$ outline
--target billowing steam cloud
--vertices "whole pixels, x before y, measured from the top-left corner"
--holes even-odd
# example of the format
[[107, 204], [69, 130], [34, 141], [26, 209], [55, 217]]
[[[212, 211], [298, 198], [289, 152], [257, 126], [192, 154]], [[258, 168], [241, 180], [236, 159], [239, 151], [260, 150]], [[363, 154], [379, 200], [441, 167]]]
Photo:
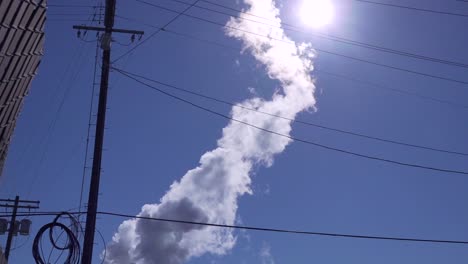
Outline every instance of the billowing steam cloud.
[[[249, 175], [254, 164], [272, 165], [274, 155], [282, 152], [291, 140], [266, 133], [236, 122], [231, 122], [223, 130], [223, 136], [218, 141], [218, 147], [202, 156], [198, 167], [187, 172], [180, 181], [174, 182], [159, 204], [145, 204], [139, 216], [144, 216], [233, 225], [235, 221], [239, 197], [247, 193], [252, 193], [250, 188], [251, 180]], [[278, 80], [283, 90], [275, 93], [269, 101], [259, 98], [248, 99], [241, 104], [247, 107], [282, 116], [295, 117], [297, 113], [314, 107], [314, 85], [310, 77], [313, 53], [308, 45], [289, 45], [272, 39], [279, 39], [294, 43], [286, 37], [280, 26], [279, 10], [275, 7], [274, 0], [244, 0], [249, 7], [246, 11], [272, 20], [277, 28], [266, 27], [244, 20], [232, 19], [227, 23], [226, 34], [242, 41], [244, 46], [265, 68], [270, 78]], [[106, 264], [126, 264], [130, 263], [147, 264], [153, 263], [166, 264], [180, 264], [191, 258], [207, 253], [223, 255], [235, 245], [236, 239], [231, 230], [218, 228], [131, 219], [122, 223], [107, 249]], [[231, 113], [234, 118], [284, 134], [290, 134], [292, 122], [238, 108], [233, 108]], [[267, 35], [272, 38], [267, 38], [245, 33], [245, 31], [256, 32], [260, 35]]]

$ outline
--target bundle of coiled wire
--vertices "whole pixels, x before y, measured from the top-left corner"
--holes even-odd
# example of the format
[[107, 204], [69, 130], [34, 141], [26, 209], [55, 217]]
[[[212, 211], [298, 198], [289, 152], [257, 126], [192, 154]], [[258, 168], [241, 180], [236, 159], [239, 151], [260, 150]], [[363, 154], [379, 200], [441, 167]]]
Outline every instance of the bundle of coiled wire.
[[[41, 244], [43, 239], [43, 235], [48, 231], [48, 236], [53, 249], [50, 250], [57, 250], [62, 251], [61, 257], [64, 251], [68, 251], [68, 255], [63, 264], [79, 264], [80, 254], [80, 245], [78, 239], [79, 233], [81, 230], [81, 226], [74, 216], [66, 212], [64, 212], [57, 215], [52, 222], [45, 225], [41, 227], [36, 236], [33, 243], [32, 251], [36, 264], [45, 264], [49, 263], [49, 259], [46, 259], [43, 255], [42, 248]], [[64, 216], [66, 216], [70, 220], [70, 224], [66, 225], [58, 221]], [[58, 241], [63, 234], [67, 235], [64, 245], [59, 245]], [[54, 230], [61, 229], [61, 233], [59, 234], [57, 238], [54, 238]], [[49, 255], [50, 258], [52, 251]]]

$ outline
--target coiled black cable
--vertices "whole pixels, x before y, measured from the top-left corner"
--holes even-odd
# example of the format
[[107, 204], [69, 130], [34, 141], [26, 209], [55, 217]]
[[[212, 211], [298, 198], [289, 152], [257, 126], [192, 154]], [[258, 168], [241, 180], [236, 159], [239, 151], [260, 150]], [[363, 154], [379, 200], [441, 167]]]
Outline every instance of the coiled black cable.
[[[69, 213], [63, 212], [56, 216], [52, 222], [47, 224], [40, 228], [34, 240], [32, 250], [33, 257], [36, 263], [37, 264], [45, 264], [49, 262], [45, 260], [40, 249], [40, 245], [42, 241], [43, 236], [46, 231], [49, 231], [49, 239], [53, 247], [52, 250], [56, 249], [62, 251], [68, 251], [68, 255], [63, 264], [79, 264], [80, 254], [81, 249], [77, 236], [80, 230], [80, 226], [78, 221]], [[54, 239], [53, 232], [54, 228], [60, 228], [67, 237], [65, 245], [63, 246], [58, 245], [56, 239]], [[71, 223], [69, 226], [59, 222], [60, 218], [65, 215], [70, 219]], [[61, 233], [59, 237], [62, 235]]]

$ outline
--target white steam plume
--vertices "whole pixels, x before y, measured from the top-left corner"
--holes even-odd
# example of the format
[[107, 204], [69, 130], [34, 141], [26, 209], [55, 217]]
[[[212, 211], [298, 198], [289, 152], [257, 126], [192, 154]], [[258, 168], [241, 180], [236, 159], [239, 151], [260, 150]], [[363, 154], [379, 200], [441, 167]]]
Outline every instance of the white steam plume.
[[[247, 193], [252, 193], [250, 188], [251, 180], [249, 175], [254, 164], [272, 165], [274, 155], [282, 152], [291, 140], [263, 132], [236, 122], [231, 122], [223, 130], [223, 137], [217, 141], [219, 147], [202, 155], [198, 167], [187, 172], [180, 181], [174, 182], [167, 193], [162, 197], [159, 204], [145, 204], [139, 215], [153, 217], [232, 225], [235, 221], [239, 197]], [[239, 19], [232, 19], [227, 23], [226, 34], [242, 41], [245, 49], [250, 51], [257, 61], [264, 66], [270, 78], [278, 80], [282, 86], [282, 90], [274, 94], [269, 102], [258, 97], [244, 101], [241, 105], [281, 116], [295, 117], [299, 112], [315, 107], [314, 93], [315, 87], [310, 77], [313, 53], [308, 44], [289, 45], [267, 38], [246, 33], [232, 28], [249, 31], [294, 43], [286, 37], [280, 26], [279, 10], [275, 6], [274, 0], [244, 0], [249, 7], [246, 11], [273, 20], [276, 27], [267, 27]], [[235, 245], [236, 239], [231, 230], [219, 228], [131, 219], [123, 222], [107, 248], [107, 256], [105, 260], [107, 264], [126, 264], [130, 263], [143, 264], [157, 263], [162, 264], [180, 264], [191, 258], [207, 253], [223, 255]], [[291, 121], [253, 112], [240, 108], [233, 108], [231, 113], [233, 118], [288, 135], [291, 130]]]

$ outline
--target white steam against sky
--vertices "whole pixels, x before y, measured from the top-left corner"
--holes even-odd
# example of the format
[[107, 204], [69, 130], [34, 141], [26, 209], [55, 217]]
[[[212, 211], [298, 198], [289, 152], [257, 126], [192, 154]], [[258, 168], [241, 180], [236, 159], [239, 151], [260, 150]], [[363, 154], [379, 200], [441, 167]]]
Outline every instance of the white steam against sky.
[[[272, 165], [274, 156], [282, 152], [292, 140], [266, 133], [236, 122], [230, 122], [223, 130], [223, 135], [217, 142], [217, 148], [204, 154], [200, 159], [199, 166], [189, 171], [178, 181], [174, 182], [158, 203], [144, 205], [139, 215], [144, 216], [231, 225], [235, 223], [239, 196], [252, 193], [250, 174], [255, 164]], [[294, 43], [287, 37], [282, 29], [278, 11], [273, 0], [244, 0], [249, 7], [246, 11], [272, 20], [277, 28], [263, 26], [249, 21], [232, 18], [227, 24], [226, 34], [243, 42], [244, 50], [248, 50], [265, 69], [269, 77], [278, 81], [282, 88], [269, 99], [254, 98], [241, 102], [245, 107], [282, 116], [295, 117], [299, 112], [313, 108], [315, 104], [314, 92], [315, 87], [311, 78], [313, 52], [308, 44], [289, 45], [272, 39], [272, 38]], [[219, 228], [132, 219], [123, 222], [107, 248], [107, 256], [105, 260], [106, 264], [126, 264], [130, 263], [141, 264], [181, 264], [192, 258], [208, 253], [222, 255], [232, 249], [236, 242], [236, 238], [232, 230]], [[233, 118], [288, 135], [291, 131], [291, 121], [257, 113], [240, 108], [233, 108], [231, 114]], [[245, 33], [249, 31], [272, 37], [268, 38]], [[233, 28], [241, 29], [246, 31], [233, 30]]]

